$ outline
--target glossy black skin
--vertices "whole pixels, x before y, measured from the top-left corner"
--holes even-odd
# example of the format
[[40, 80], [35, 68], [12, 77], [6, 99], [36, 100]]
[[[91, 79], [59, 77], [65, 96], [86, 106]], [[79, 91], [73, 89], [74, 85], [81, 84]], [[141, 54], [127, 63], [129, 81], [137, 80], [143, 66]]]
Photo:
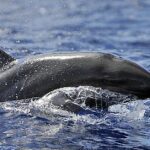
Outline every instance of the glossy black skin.
[[150, 73], [141, 67], [134, 63], [112, 55], [111, 54], [107, 54], [95, 52], [96, 53], [72, 53], [56, 54], [52, 54], [40, 55], [31, 57], [24, 60], [13, 61], [9, 64], [1, 68], [0, 73], [0, 101], [4, 101], [22, 99], [30, 98], [35, 97], [40, 97], [52, 90], [62, 87], [68, 87], [84, 85], [88, 85], [92, 86], [105, 88], [117, 92], [134, 94], [141, 98], [145, 98], [150, 97]]

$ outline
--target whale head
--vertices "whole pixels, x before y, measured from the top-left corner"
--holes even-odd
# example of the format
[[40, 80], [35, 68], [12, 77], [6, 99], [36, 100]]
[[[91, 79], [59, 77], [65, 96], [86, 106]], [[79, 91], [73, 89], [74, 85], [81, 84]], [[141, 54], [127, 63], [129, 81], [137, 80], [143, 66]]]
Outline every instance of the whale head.
[[[103, 57], [100, 57], [99, 60], [99, 73], [100, 81], [104, 88], [111, 89], [109, 90], [116, 91], [126, 93], [130, 93], [136, 95], [140, 98], [145, 98], [150, 97], [150, 72], [149, 72], [142, 67], [135, 63], [129, 60], [126, 60], [120, 57], [115, 56], [110, 54], [103, 54]], [[103, 66], [103, 70], [102, 68], [101, 66]]]

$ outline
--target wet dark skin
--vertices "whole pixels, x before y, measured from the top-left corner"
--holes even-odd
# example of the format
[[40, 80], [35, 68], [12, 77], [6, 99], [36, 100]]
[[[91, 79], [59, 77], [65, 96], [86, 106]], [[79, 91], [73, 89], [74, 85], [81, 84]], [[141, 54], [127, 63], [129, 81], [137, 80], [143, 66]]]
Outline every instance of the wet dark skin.
[[[2, 50], [0, 50], [0, 61], [1, 59], [0, 68], [0, 101], [6, 101], [13, 100], [26, 99], [34, 97], [41, 97], [47, 93], [51, 91], [63, 87], [84, 86], [88, 86], [101, 87], [113, 91], [127, 94], [131, 94], [135, 95], [139, 98], [146, 98], [150, 97], [150, 73], [135, 63], [113, 55], [98, 52], [88, 53], [84, 52], [80, 53], [58, 53], [39, 55], [34, 56], [26, 58], [22, 60], [16, 60], [7, 54]], [[91, 107], [93, 106], [95, 101], [87, 99], [86, 103]], [[104, 103], [105, 108], [106, 104]]]

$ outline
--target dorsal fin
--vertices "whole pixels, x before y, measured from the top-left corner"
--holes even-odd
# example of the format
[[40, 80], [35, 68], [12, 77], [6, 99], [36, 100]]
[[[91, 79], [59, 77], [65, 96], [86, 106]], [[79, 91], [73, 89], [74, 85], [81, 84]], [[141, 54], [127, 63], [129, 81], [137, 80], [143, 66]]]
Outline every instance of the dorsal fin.
[[0, 68], [1, 68], [6, 65], [10, 63], [15, 60], [15, 59], [6, 53], [4, 51], [1, 47], [0, 49]]

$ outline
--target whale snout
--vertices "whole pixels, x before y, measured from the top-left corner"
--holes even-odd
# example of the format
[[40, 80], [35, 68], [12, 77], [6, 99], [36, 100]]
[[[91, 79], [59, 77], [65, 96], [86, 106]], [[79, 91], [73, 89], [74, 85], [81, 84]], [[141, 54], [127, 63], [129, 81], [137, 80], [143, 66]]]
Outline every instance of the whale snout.
[[[133, 94], [137, 95], [139, 98], [150, 98], [150, 73], [144, 70], [142, 76], [141, 73], [138, 77], [138, 73], [134, 75], [136, 75], [136, 77], [134, 83], [131, 82], [130, 85], [131, 83], [131, 87], [133, 87]], [[130, 86], [129, 87], [130, 89]]]

